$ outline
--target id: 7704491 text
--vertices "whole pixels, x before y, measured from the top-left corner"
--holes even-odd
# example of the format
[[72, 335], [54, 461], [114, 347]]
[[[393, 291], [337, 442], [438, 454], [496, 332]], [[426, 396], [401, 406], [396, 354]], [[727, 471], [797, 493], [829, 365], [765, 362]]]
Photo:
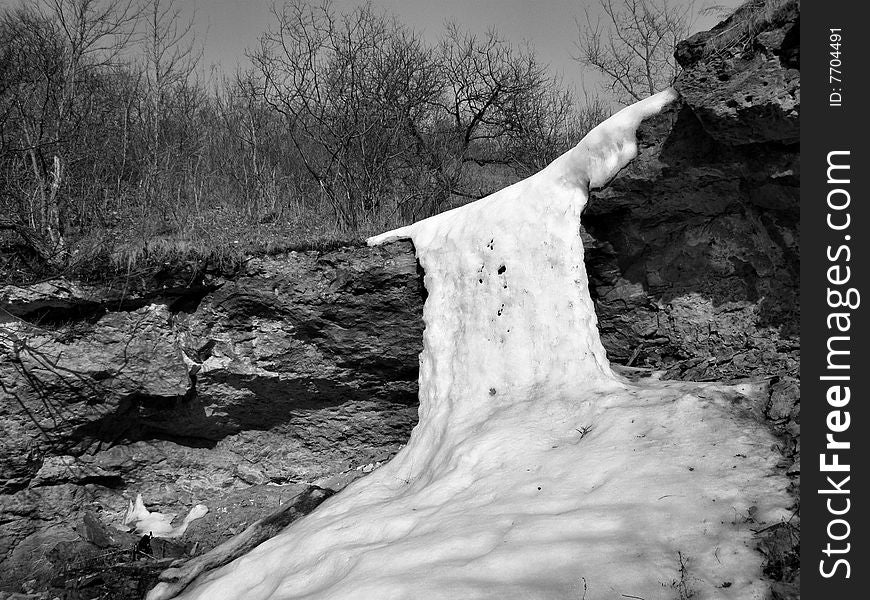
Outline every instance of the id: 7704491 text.
[[829, 107], [838, 107], [842, 106], [843, 98], [843, 76], [842, 65], [843, 63], [841, 47], [843, 40], [842, 28], [830, 28], [829, 33], [830, 57], [828, 62], [829, 70], [829, 82], [830, 86], [829, 103]]

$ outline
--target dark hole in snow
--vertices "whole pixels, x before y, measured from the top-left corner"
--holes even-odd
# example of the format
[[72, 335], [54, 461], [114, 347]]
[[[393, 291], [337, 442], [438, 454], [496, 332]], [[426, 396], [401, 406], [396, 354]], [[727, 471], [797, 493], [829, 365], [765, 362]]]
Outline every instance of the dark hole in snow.
[[501, 265], [498, 270], [497, 272], [500, 276], [502, 274], [506, 271], [506, 267], [505, 265]]

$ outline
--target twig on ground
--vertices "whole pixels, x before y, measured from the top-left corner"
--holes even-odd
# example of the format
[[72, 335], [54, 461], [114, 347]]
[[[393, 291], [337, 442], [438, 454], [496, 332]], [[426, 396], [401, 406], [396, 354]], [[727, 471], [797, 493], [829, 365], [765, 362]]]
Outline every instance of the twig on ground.
[[175, 597], [203, 572], [222, 566], [241, 556], [261, 543], [275, 536], [291, 523], [309, 512], [331, 495], [332, 491], [312, 486], [270, 515], [255, 522], [241, 533], [204, 554], [187, 561], [176, 567], [171, 567], [160, 574], [160, 583], [148, 593], [146, 600], [168, 600]]

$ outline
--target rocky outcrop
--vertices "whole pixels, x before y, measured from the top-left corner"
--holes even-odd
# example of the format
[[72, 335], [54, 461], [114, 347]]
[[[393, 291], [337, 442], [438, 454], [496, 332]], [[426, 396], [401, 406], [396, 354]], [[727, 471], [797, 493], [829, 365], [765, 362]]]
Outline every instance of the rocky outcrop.
[[0, 466], [0, 553], [6, 578], [23, 577], [44, 537], [45, 523], [56, 523], [53, 539], [74, 533], [77, 509], [87, 507], [117, 522], [129, 496], [140, 491], [151, 504], [178, 512], [225, 492], [254, 485], [322, 482], [337, 487], [398, 451], [416, 421], [417, 356], [421, 346], [423, 289], [412, 249], [407, 244], [387, 249], [347, 248], [329, 252], [302, 252], [252, 260], [231, 280], [216, 280], [190, 288], [193, 304], [173, 290], [169, 298], [152, 297], [155, 303], [124, 311], [107, 311], [92, 288], [61, 281], [22, 290], [11, 286], [0, 291], [8, 316], [0, 334], [0, 423], [5, 434], [0, 440], [0, 451], [6, 458]]
[[[51, 548], [78, 540], [85, 508], [106, 522], [120, 522], [128, 499], [140, 491], [152, 509], [182, 513], [198, 502], [214, 507], [228, 497], [282, 496], [281, 488], [316, 484], [335, 489], [390, 457], [403, 444], [416, 421], [418, 354], [422, 347], [422, 278], [409, 242], [386, 247], [297, 252], [250, 260], [235, 276], [207, 277], [197, 274], [112, 288], [61, 279], [24, 288], [0, 287], [0, 478], [0, 588], [31, 577]], [[678, 57], [685, 69], [676, 85], [683, 99], [639, 130], [640, 156], [605, 189], [594, 193], [584, 217], [588, 270], [603, 342], [613, 362], [665, 371], [667, 377], [696, 380], [765, 379], [764, 413], [785, 435], [786, 454], [794, 453], [799, 420], [798, 385], [799, 52], [797, 3], [784, 3], [759, 34], [722, 45], [722, 32], [736, 27], [728, 22], [679, 46]], [[792, 474], [799, 474], [799, 460], [789, 459]], [[204, 521], [225, 513], [213, 510]]]
[[678, 81], [679, 92], [707, 133], [717, 142], [732, 146], [777, 142], [789, 145], [799, 143], [800, 86], [799, 6], [797, 1], [778, 0], [764, 3], [749, 3], [710, 31], [700, 33], [679, 44], [675, 57], [685, 70]]
[[[800, 472], [799, 441], [799, 178], [799, 8], [797, 2], [747, 3], [737, 14], [710, 31], [699, 34], [680, 44], [676, 55], [684, 70], [675, 85], [682, 99], [657, 119], [646, 122], [639, 132], [640, 155], [607, 188], [594, 194], [584, 218], [590, 251], [587, 258], [603, 342], [611, 360], [664, 371], [667, 378], [695, 380], [763, 379], [768, 383], [762, 410], [782, 439], [783, 464], [797, 485]], [[775, 530], [759, 544], [768, 559], [766, 570], [775, 580], [775, 597], [798, 598], [797, 519]]]
[[[608, 188], [595, 193], [585, 216], [585, 227], [593, 239], [589, 258], [602, 333], [611, 360], [665, 369], [670, 377], [700, 380], [798, 373], [798, 287], [799, 151], [797, 129], [799, 102], [798, 14], [796, 3], [785, 6], [752, 44], [718, 47], [721, 31], [737, 27], [730, 20], [681, 44], [677, 54], [685, 70], [675, 85], [683, 100], [639, 131], [640, 154]], [[744, 104], [733, 107], [737, 95]]]

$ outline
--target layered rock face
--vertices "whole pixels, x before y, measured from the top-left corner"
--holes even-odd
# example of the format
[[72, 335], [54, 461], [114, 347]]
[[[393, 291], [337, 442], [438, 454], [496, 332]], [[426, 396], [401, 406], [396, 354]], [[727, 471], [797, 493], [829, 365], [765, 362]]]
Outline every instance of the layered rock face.
[[[83, 509], [90, 506], [106, 520], [120, 521], [127, 499], [140, 491], [152, 508], [184, 512], [194, 504], [266, 484], [317, 483], [334, 488], [393, 455], [405, 442], [417, 418], [417, 383], [425, 290], [410, 242], [382, 247], [300, 252], [250, 261], [240, 275], [186, 286], [175, 283], [135, 295], [60, 280], [26, 288], [0, 287], [0, 523], [0, 585], [21, 581], [60, 539], [77, 539]], [[798, 415], [798, 151], [799, 71], [797, 7], [785, 7], [753, 42], [714, 47], [732, 22], [682, 43], [677, 56], [686, 69], [675, 86], [683, 98], [639, 128], [639, 156], [604, 189], [593, 193], [584, 215], [587, 271], [603, 344], [611, 362], [662, 369], [670, 379], [715, 380], [750, 377], [769, 381], [762, 403], [768, 417], [796, 435]]]
[[[8, 287], [1, 290], [9, 315], [0, 335], [1, 421], [4, 435], [0, 440], [0, 513], [0, 552], [6, 578], [22, 576], [44, 539], [73, 538], [81, 508], [88, 506], [119, 522], [127, 497], [141, 491], [148, 502], [177, 510], [250, 485], [322, 482], [334, 486], [396, 453], [416, 421], [418, 353], [421, 347], [423, 286], [410, 244], [382, 249], [349, 248], [326, 253], [302, 252], [251, 261], [241, 276], [190, 290], [189, 298], [151, 296], [145, 305], [125, 311], [110, 311], [112, 293], [87, 287], [60, 281], [27, 289]], [[134, 298], [126, 300], [131, 307], [144, 303]], [[45, 535], [46, 521], [56, 527]]]
[[733, 18], [680, 44], [676, 55], [685, 70], [675, 85], [682, 99], [662, 115], [643, 124], [638, 134], [641, 154], [605, 189], [594, 193], [584, 216], [584, 226], [591, 236], [587, 261], [603, 340], [610, 360], [666, 370], [668, 379], [715, 380], [742, 377], [776, 377], [769, 413], [776, 419], [788, 419], [797, 402], [796, 387], [799, 359], [799, 15], [797, 3], [785, 6], [750, 44], [746, 35], [731, 42], [721, 41], [738, 26]]

